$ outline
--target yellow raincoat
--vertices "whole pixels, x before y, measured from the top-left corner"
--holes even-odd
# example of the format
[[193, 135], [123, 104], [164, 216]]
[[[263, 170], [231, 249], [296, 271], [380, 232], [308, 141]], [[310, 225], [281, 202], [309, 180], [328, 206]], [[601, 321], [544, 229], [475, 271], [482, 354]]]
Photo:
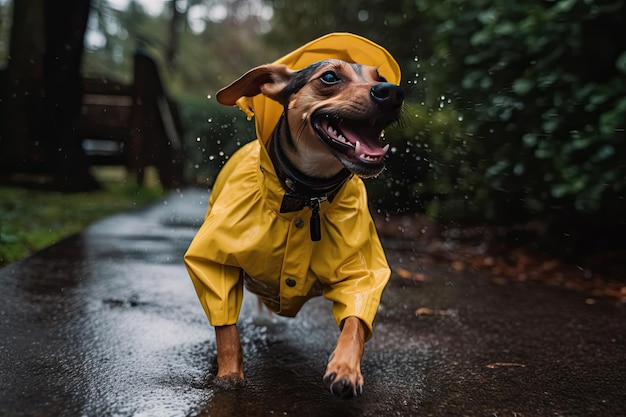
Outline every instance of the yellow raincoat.
[[[246, 145], [234, 154], [219, 174], [211, 194], [205, 220], [185, 255], [185, 263], [205, 312], [213, 327], [237, 323], [243, 296], [243, 285], [258, 294], [275, 313], [293, 317], [310, 297], [321, 294], [333, 303], [333, 314], [340, 328], [345, 318], [352, 316], [360, 318], [368, 327], [367, 338], [372, 335], [372, 326], [382, 293], [390, 275], [390, 270], [368, 209], [365, 187], [361, 179], [353, 175], [331, 201], [322, 202], [319, 209], [322, 239], [316, 242], [311, 240], [309, 229], [311, 210], [307, 207], [295, 212], [281, 213], [280, 208], [285, 191], [277, 177], [266, 147], [283, 110], [281, 105], [262, 95], [251, 98], [242, 97], [236, 104], [256, 121], [257, 140]], [[385, 49], [362, 37], [345, 33], [335, 33], [317, 39], [276, 61], [296, 71], [322, 59], [335, 58], [377, 67], [379, 71], [390, 83], [399, 84], [400, 70], [395, 60]]]

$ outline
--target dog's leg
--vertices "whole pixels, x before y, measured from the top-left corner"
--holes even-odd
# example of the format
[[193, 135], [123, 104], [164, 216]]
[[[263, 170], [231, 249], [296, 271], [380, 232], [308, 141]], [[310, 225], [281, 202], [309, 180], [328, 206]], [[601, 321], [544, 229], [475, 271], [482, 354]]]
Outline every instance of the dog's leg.
[[244, 377], [243, 368], [243, 355], [238, 332], [236, 325], [229, 325], [225, 326], [219, 326], [215, 327], [216, 337], [218, 370], [217, 377], [226, 380], [239, 381], [243, 381]]
[[361, 372], [361, 361], [363, 353], [365, 338], [365, 330], [364, 325], [361, 320], [355, 317], [347, 317], [344, 322], [343, 328], [337, 342], [336, 348], [330, 358], [324, 378], [324, 381], [332, 393], [337, 396], [343, 398], [350, 398], [363, 393], [363, 378]]

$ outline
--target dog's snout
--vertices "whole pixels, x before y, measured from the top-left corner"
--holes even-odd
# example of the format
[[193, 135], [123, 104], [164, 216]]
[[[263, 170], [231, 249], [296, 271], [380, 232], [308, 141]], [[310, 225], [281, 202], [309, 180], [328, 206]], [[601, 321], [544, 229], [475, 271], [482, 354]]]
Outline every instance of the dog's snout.
[[404, 98], [404, 94], [401, 88], [397, 85], [389, 83], [378, 83], [371, 88], [370, 92], [371, 96], [376, 103], [382, 106], [389, 108], [396, 108], [401, 106], [403, 102]]

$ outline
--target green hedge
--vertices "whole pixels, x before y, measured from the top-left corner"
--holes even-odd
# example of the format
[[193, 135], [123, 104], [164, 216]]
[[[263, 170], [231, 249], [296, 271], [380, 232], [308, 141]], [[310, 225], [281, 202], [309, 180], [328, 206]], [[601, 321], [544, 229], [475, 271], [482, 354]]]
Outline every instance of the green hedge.
[[[557, 213], [605, 215], [625, 220], [626, 148], [624, 129], [626, 122], [626, 11], [623, 1], [561, 0], [548, 2], [499, 0], [468, 2], [460, 0], [415, 0], [423, 20], [431, 22], [432, 36], [427, 42], [431, 53], [427, 60], [429, 108], [436, 108], [438, 99], [445, 97], [462, 120], [455, 130], [447, 133], [450, 147], [442, 146], [440, 137], [425, 138], [431, 150], [430, 158], [440, 167], [446, 164], [444, 177], [436, 166], [430, 177], [431, 183], [424, 190], [414, 189], [417, 195], [424, 195], [442, 216], [442, 205], [451, 210], [450, 217], [478, 216], [494, 220], [514, 220], [532, 215]], [[450, 177], [458, 179], [451, 188]], [[464, 132], [459, 138], [457, 128]]]

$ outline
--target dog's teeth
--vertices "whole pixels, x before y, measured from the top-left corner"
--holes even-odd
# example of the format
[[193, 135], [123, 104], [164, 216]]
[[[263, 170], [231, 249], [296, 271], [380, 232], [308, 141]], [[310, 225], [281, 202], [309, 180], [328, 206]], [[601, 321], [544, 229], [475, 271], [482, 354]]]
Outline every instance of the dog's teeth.
[[[358, 156], [360, 153], [361, 149], [361, 145], [360, 141], [356, 141], [355, 148], [355, 152]], [[359, 156], [361, 157], [364, 155]]]
[[385, 145], [382, 149], [386, 154], [389, 149], [390, 148], [390, 144]]
[[359, 158], [366, 161], [375, 161], [379, 160], [379, 158], [374, 156], [368, 155], [364, 154], [359, 155]]

